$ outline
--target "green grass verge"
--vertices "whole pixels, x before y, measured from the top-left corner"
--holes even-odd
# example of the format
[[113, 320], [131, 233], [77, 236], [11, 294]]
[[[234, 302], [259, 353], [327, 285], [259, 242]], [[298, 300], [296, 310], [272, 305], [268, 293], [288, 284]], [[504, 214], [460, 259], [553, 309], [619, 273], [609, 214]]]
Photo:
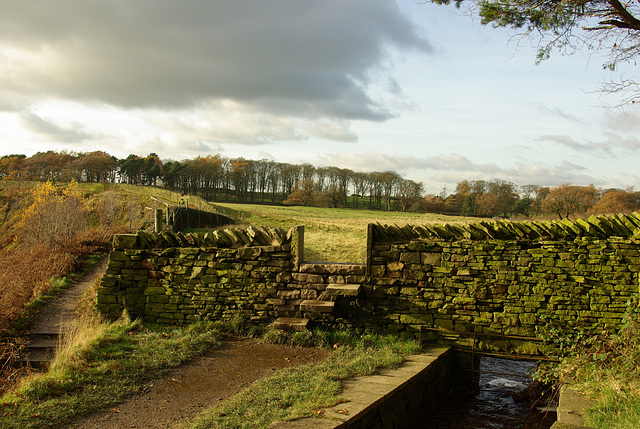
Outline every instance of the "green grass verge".
[[608, 387], [600, 394], [599, 404], [587, 411], [587, 424], [591, 427], [598, 429], [609, 429], [613, 428], [620, 429], [637, 429], [640, 425], [640, 395], [629, 396], [623, 389]]
[[155, 325], [143, 325], [138, 321], [132, 322], [124, 320], [109, 325], [98, 335], [82, 347], [78, 347], [64, 363], [53, 366], [49, 372], [35, 376], [25, 382], [15, 392], [9, 393], [0, 398], [0, 428], [36, 428], [59, 427], [75, 417], [119, 402], [127, 395], [138, 392], [145, 382], [203, 352], [208, 348], [218, 344], [219, 331], [213, 328], [213, 323], [198, 323], [184, 327], [175, 327]]
[[396, 337], [367, 334], [359, 336], [343, 331], [335, 333], [320, 331], [289, 334], [277, 331], [270, 331], [265, 334], [265, 339], [278, 343], [327, 346], [333, 344], [334, 352], [323, 362], [278, 370], [268, 377], [258, 381], [229, 400], [203, 412], [194, 421], [190, 427], [195, 429], [216, 428], [252, 429], [267, 428], [272, 422], [285, 421], [316, 414], [324, 408], [338, 404], [341, 400], [341, 380], [355, 376], [372, 374], [379, 367], [396, 367], [404, 360], [403, 356], [420, 352], [420, 345], [414, 340], [400, 340]]

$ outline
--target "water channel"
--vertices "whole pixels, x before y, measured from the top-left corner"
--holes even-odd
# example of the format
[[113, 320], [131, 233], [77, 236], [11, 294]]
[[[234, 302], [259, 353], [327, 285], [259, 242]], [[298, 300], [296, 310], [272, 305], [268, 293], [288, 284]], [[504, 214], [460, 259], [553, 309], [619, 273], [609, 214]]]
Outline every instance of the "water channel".
[[424, 421], [415, 427], [417, 429], [549, 429], [556, 420], [556, 412], [534, 410], [527, 402], [518, 402], [514, 400], [513, 394], [521, 391], [529, 385], [532, 381], [526, 374], [536, 365], [529, 362], [517, 361], [487, 357], [482, 357], [480, 367], [479, 391], [474, 394], [462, 389], [457, 389], [448, 396], [435, 412], [425, 417]]

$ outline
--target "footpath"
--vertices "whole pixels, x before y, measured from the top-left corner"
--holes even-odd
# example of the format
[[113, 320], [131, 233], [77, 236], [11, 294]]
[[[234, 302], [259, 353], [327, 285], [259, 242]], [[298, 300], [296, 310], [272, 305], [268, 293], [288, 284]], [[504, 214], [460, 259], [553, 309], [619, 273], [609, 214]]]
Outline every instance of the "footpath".
[[35, 320], [33, 328], [29, 332], [29, 342], [25, 345], [24, 354], [18, 362], [28, 362], [33, 368], [46, 368], [53, 359], [56, 348], [64, 333], [68, 332], [76, 316], [76, 310], [79, 300], [86, 291], [103, 275], [106, 270], [108, 258], [104, 257], [90, 272], [83, 276], [80, 280], [69, 287], [42, 308]]

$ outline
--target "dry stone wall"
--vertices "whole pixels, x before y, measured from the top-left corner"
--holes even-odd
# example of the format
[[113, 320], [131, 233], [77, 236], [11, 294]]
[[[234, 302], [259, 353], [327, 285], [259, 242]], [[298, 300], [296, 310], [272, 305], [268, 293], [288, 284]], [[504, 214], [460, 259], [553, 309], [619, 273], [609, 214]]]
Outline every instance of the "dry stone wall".
[[257, 323], [267, 323], [277, 314], [279, 301], [275, 298], [280, 290], [285, 289], [291, 276], [292, 266], [291, 238], [282, 230], [255, 228], [243, 229], [225, 229], [202, 235], [165, 232], [158, 234], [140, 232], [136, 234], [116, 236], [106, 272], [97, 291], [97, 307], [106, 316], [117, 319], [124, 309], [133, 317], [155, 322], [181, 324], [197, 320], [213, 320], [228, 319], [239, 316]]
[[[221, 230], [201, 235], [163, 233], [116, 236], [107, 272], [98, 290], [98, 308], [106, 315], [117, 318], [125, 308], [133, 316], [164, 323], [183, 323], [203, 319], [227, 319], [238, 315], [258, 323], [267, 324], [279, 317], [306, 317], [326, 326], [367, 329], [432, 340], [439, 339], [478, 349], [512, 351], [524, 354], [544, 354], [542, 343], [530, 340], [551, 324], [583, 330], [586, 334], [619, 327], [629, 298], [638, 291], [640, 264], [640, 214], [626, 216], [596, 217], [574, 222], [483, 222], [463, 226], [437, 225], [404, 227], [369, 225], [367, 265], [311, 264], [302, 262], [303, 234], [299, 227], [288, 232], [263, 228]], [[335, 283], [356, 283], [361, 285], [356, 296], [348, 294], [333, 296], [333, 312], [319, 314], [301, 312], [302, 301], [322, 299], [328, 286]]]

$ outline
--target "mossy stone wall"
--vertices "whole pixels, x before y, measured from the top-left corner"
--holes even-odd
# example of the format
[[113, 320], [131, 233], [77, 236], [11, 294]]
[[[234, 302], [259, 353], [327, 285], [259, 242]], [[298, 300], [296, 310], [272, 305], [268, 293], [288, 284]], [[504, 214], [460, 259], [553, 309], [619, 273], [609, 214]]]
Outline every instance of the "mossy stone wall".
[[[419, 239], [401, 243], [374, 243], [371, 257], [370, 278], [363, 295], [357, 302], [343, 301], [342, 314], [347, 315], [354, 326], [390, 331], [396, 330], [405, 335], [419, 333], [423, 339], [443, 338], [448, 335], [460, 345], [467, 345], [482, 349], [520, 349], [520, 353], [535, 354], [536, 343], [485, 335], [492, 334], [514, 337], [536, 337], [549, 323], [568, 328], [573, 327], [589, 333], [618, 329], [630, 296], [638, 292], [638, 273], [640, 269], [640, 246], [633, 240], [622, 238], [595, 239], [590, 237], [563, 241], [469, 240], [441, 241]], [[477, 333], [474, 340], [471, 335], [457, 336], [454, 332]]]
[[97, 308], [109, 318], [118, 318], [125, 309], [131, 317], [162, 323], [182, 324], [198, 320], [222, 320], [240, 316], [245, 320], [266, 324], [278, 315], [279, 300], [275, 299], [279, 291], [287, 288], [292, 269], [292, 260], [290, 240], [283, 231], [260, 229], [257, 233], [236, 229], [226, 230], [208, 235], [186, 234], [165, 232], [161, 234], [142, 233], [116, 236], [106, 272], [97, 290]]
[[[305, 264], [302, 259], [303, 229], [295, 228], [288, 232], [263, 228], [220, 230], [202, 235], [173, 233], [120, 235], [115, 238], [107, 271], [98, 290], [98, 309], [107, 316], [118, 317], [125, 308], [133, 316], [156, 322], [181, 323], [205, 319], [228, 319], [239, 315], [246, 319], [266, 325], [278, 317], [309, 317], [326, 326], [366, 329], [431, 340], [443, 340], [474, 349], [509, 351], [532, 355], [545, 353], [543, 344], [532, 340], [551, 325], [594, 333], [619, 328], [629, 297], [638, 292], [640, 265], [640, 214], [630, 216], [600, 217], [586, 220], [538, 223], [485, 222], [462, 226], [438, 225], [405, 227], [370, 225], [367, 245], [369, 252], [367, 265]], [[332, 283], [357, 283], [362, 285], [359, 296], [336, 296], [333, 314], [301, 314], [300, 303], [306, 299], [321, 299], [326, 286]]]

